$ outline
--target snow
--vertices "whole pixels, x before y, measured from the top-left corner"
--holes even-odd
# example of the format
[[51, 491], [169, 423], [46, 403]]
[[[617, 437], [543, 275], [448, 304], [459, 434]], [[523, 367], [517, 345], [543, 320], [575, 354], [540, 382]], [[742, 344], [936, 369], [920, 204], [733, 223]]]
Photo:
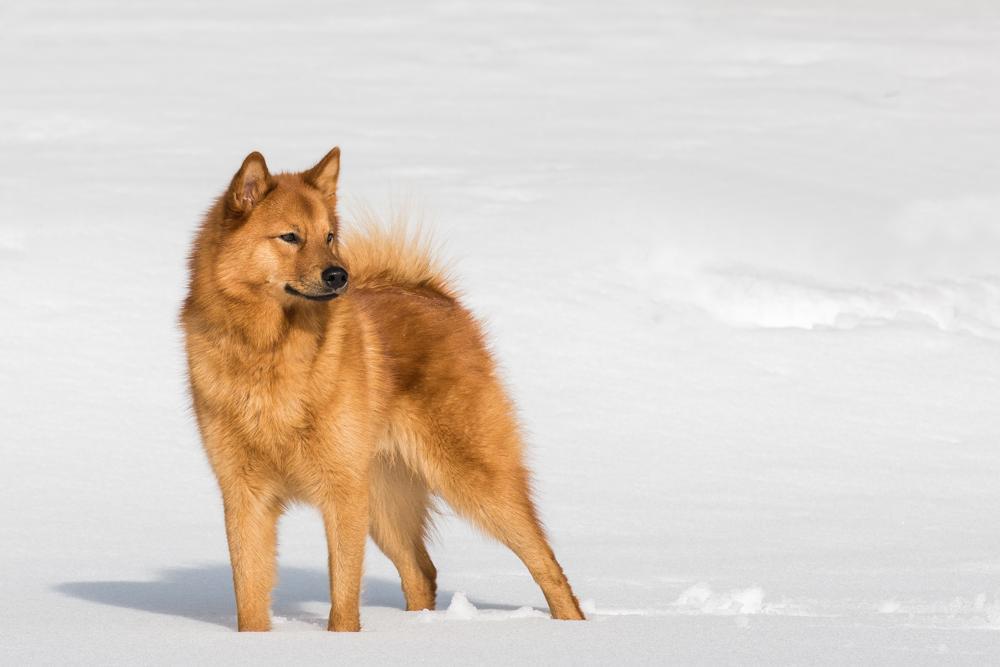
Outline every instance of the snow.
[[715, 594], [707, 584], [699, 583], [682, 592], [675, 605], [696, 613], [735, 614], [758, 614], [764, 611], [763, 599], [765, 593], [758, 587], [754, 587], [743, 590], [736, 590], [727, 595]]
[[[987, 0], [760, 1], [435, 3], [84, 2], [11, 3], [0, 13], [0, 284], [0, 446], [0, 572], [0, 659], [4, 664], [421, 662], [626, 664], [647, 663], [987, 662], [1000, 648], [1000, 448], [1000, 272], [1000, 162], [1000, 5]], [[405, 613], [396, 573], [373, 547], [368, 554], [360, 635], [328, 635], [324, 535], [314, 511], [296, 507], [281, 523], [281, 572], [271, 635], [237, 635], [219, 497], [189, 412], [177, 313], [185, 288], [185, 254], [198, 218], [250, 150], [261, 149], [274, 169], [305, 169], [337, 143], [344, 149], [342, 185], [348, 204], [406, 205], [433, 228], [472, 308], [484, 318], [526, 426], [542, 515], [590, 622], [577, 624], [548, 620], [544, 599], [518, 560], [443, 510], [431, 554], [440, 572], [437, 611]]]
[[532, 618], [548, 618], [547, 614], [528, 606], [509, 610], [495, 609], [480, 609], [470, 601], [464, 592], [455, 592], [452, 597], [451, 601], [445, 611], [437, 611], [423, 610], [419, 616], [420, 620], [427, 622], [432, 622], [444, 620], [502, 620]]

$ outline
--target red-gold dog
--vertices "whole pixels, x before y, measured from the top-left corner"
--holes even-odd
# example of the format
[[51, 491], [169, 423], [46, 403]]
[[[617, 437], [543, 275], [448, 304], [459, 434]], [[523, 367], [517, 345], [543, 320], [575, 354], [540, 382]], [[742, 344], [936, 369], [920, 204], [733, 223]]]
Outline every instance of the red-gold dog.
[[541, 588], [555, 619], [583, 619], [580, 608], [537, 520], [512, 405], [499, 381], [479, 327], [422, 247], [407, 240], [407, 234], [371, 228], [340, 240], [336, 189], [341, 155], [336, 147], [306, 172], [271, 175], [260, 153], [250, 153], [201, 226], [190, 257], [190, 289], [182, 313], [194, 406], [205, 449], [221, 487], [234, 581], [239, 630], [268, 631], [270, 598], [276, 575], [276, 524], [286, 505], [297, 500], [314, 504], [323, 515], [329, 548], [331, 631], [359, 631], [359, 596], [366, 535], [370, 535], [399, 571], [408, 610], [434, 609], [437, 574], [424, 545], [432, 493], [517, 553]]

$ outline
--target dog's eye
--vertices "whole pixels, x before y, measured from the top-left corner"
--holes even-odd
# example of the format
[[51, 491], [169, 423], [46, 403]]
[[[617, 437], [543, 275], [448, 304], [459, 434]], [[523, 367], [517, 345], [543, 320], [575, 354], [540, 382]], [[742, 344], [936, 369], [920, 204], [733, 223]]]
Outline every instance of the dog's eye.
[[294, 244], [298, 244], [299, 240], [298, 234], [291, 232], [280, 235], [278, 238], [287, 243]]
[[332, 233], [328, 233], [326, 240], [327, 244], [329, 244], [333, 242], [334, 238], [334, 234]]

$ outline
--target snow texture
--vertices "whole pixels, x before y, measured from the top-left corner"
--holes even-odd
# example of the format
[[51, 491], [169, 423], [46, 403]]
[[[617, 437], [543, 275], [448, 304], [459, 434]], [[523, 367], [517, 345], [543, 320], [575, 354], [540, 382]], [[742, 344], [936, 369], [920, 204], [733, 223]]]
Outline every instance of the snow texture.
[[[331, 662], [513, 664], [991, 663], [1000, 651], [1000, 319], [1000, 5], [992, 0], [505, 2], [152, 2], [39, 0], [0, 7], [0, 421], [0, 572], [0, 664], [315, 664]], [[345, 205], [406, 206], [433, 228], [472, 308], [483, 317], [524, 420], [543, 518], [590, 621], [576, 624], [548, 620], [544, 598], [516, 558], [444, 511], [431, 552], [440, 572], [438, 611], [405, 612], [396, 574], [374, 547], [367, 556], [360, 635], [328, 634], [324, 533], [314, 511], [297, 507], [283, 520], [273, 634], [237, 635], [220, 501], [189, 411], [177, 314], [185, 289], [185, 255], [198, 219], [250, 150], [262, 150], [275, 170], [308, 168], [334, 145], [342, 146]]]

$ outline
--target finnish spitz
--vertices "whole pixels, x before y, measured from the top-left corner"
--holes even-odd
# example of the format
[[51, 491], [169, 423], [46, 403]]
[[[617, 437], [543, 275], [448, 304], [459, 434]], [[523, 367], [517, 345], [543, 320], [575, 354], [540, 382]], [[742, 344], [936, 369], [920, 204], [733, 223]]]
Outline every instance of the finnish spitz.
[[206, 216], [191, 251], [189, 292], [182, 311], [193, 403], [205, 450], [220, 485], [233, 574], [239, 631], [268, 631], [270, 598], [276, 575], [276, 525], [283, 508], [296, 501], [314, 504], [322, 514], [328, 542], [331, 608], [328, 629], [338, 631], [360, 630], [359, 599], [366, 536], [370, 535], [399, 571], [408, 611], [435, 608], [436, 572], [425, 546], [432, 495], [439, 496], [463, 516], [516, 552], [542, 590], [554, 619], [583, 619], [579, 605], [537, 519], [515, 416], [478, 325], [424, 247], [406, 233], [373, 227], [349, 230], [342, 242], [336, 202], [341, 153], [336, 147], [312, 168], [300, 173], [271, 174], [261, 153], [251, 152]]

